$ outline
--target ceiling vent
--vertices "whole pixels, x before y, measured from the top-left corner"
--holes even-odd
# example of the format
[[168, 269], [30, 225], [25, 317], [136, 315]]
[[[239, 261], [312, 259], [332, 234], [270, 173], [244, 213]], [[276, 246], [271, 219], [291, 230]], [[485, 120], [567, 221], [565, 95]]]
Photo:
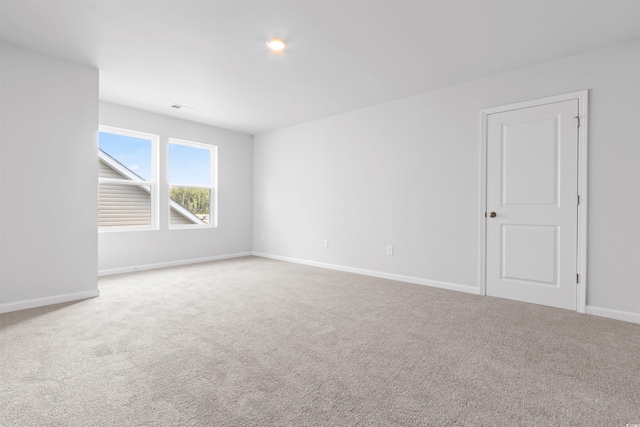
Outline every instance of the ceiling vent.
[[184, 109], [184, 108], [193, 110], [195, 108], [187, 106], [180, 104], [175, 103], [171, 105], [172, 108], [179, 109]]

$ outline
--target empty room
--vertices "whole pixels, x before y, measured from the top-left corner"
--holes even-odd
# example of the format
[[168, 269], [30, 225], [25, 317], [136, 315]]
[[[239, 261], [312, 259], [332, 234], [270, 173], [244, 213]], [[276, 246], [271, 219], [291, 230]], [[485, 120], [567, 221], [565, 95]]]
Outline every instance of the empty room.
[[0, 426], [640, 426], [640, 0], [244, 1], [0, 0]]

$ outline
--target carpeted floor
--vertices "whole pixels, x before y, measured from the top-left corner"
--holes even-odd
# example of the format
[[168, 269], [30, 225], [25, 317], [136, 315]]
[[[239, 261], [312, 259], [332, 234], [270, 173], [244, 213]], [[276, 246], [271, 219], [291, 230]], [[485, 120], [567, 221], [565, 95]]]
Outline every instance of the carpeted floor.
[[628, 423], [640, 423], [640, 326], [556, 309], [264, 259], [251, 257], [101, 278], [100, 298], [0, 315], [0, 424], [4, 426], [251, 426], [280, 425], [305, 426], [522, 426], [624, 426]]

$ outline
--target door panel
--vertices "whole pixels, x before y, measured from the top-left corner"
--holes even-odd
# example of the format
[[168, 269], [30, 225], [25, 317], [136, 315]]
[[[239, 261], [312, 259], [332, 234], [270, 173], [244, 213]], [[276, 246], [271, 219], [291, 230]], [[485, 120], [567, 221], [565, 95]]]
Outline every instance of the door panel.
[[503, 188], [502, 205], [517, 204], [557, 204], [558, 168], [558, 137], [557, 132], [558, 126], [557, 117], [532, 122], [503, 124], [502, 135], [503, 165]]
[[558, 227], [552, 226], [528, 225], [502, 225], [502, 272], [501, 279], [515, 280], [537, 284], [557, 285], [558, 256], [557, 245], [557, 235]]
[[576, 310], [577, 210], [577, 164], [578, 134], [577, 129], [578, 99], [492, 114], [487, 118], [487, 211], [496, 213], [495, 217], [487, 217], [487, 295]]

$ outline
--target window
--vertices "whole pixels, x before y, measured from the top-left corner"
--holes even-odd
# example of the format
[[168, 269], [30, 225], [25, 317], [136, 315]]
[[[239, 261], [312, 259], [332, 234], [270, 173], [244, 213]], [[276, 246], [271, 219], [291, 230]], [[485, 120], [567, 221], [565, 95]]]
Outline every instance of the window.
[[[215, 227], [217, 223], [216, 177], [217, 147], [209, 145], [169, 138], [167, 154], [167, 169], [159, 170], [159, 136], [140, 132], [100, 126], [98, 147], [99, 167], [98, 197], [99, 201], [98, 219], [100, 231], [120, 231], [151, 230], [159, 228], [159, 205], [168, 210], [168, 225], [169, 229], [208, 227]], [[168, 193], [168, 199], [159, 200], [160, 184], [163, 195]], [[165, 188], [167, 180], [168, 173], [169, 188]], [[166, 224], [163, 214], [162, 223]]]
[[213, 227], [217, 226], [216, 197], [216, 165], [217, 147], [209, 145], [174, 139], [169, 139], [168, 151], [169, 195], [170, 212], [169, 227], [173, 229], [199, 227]]
[[157, 229], [157, 208], [158, 196], [157, 173], [157, 156], [158, 136], [132, 131], [108, 127], [100, 126], [98, 148], [99, 165], [98, 194], [98, 222], [100, 231], [124, 231]]

